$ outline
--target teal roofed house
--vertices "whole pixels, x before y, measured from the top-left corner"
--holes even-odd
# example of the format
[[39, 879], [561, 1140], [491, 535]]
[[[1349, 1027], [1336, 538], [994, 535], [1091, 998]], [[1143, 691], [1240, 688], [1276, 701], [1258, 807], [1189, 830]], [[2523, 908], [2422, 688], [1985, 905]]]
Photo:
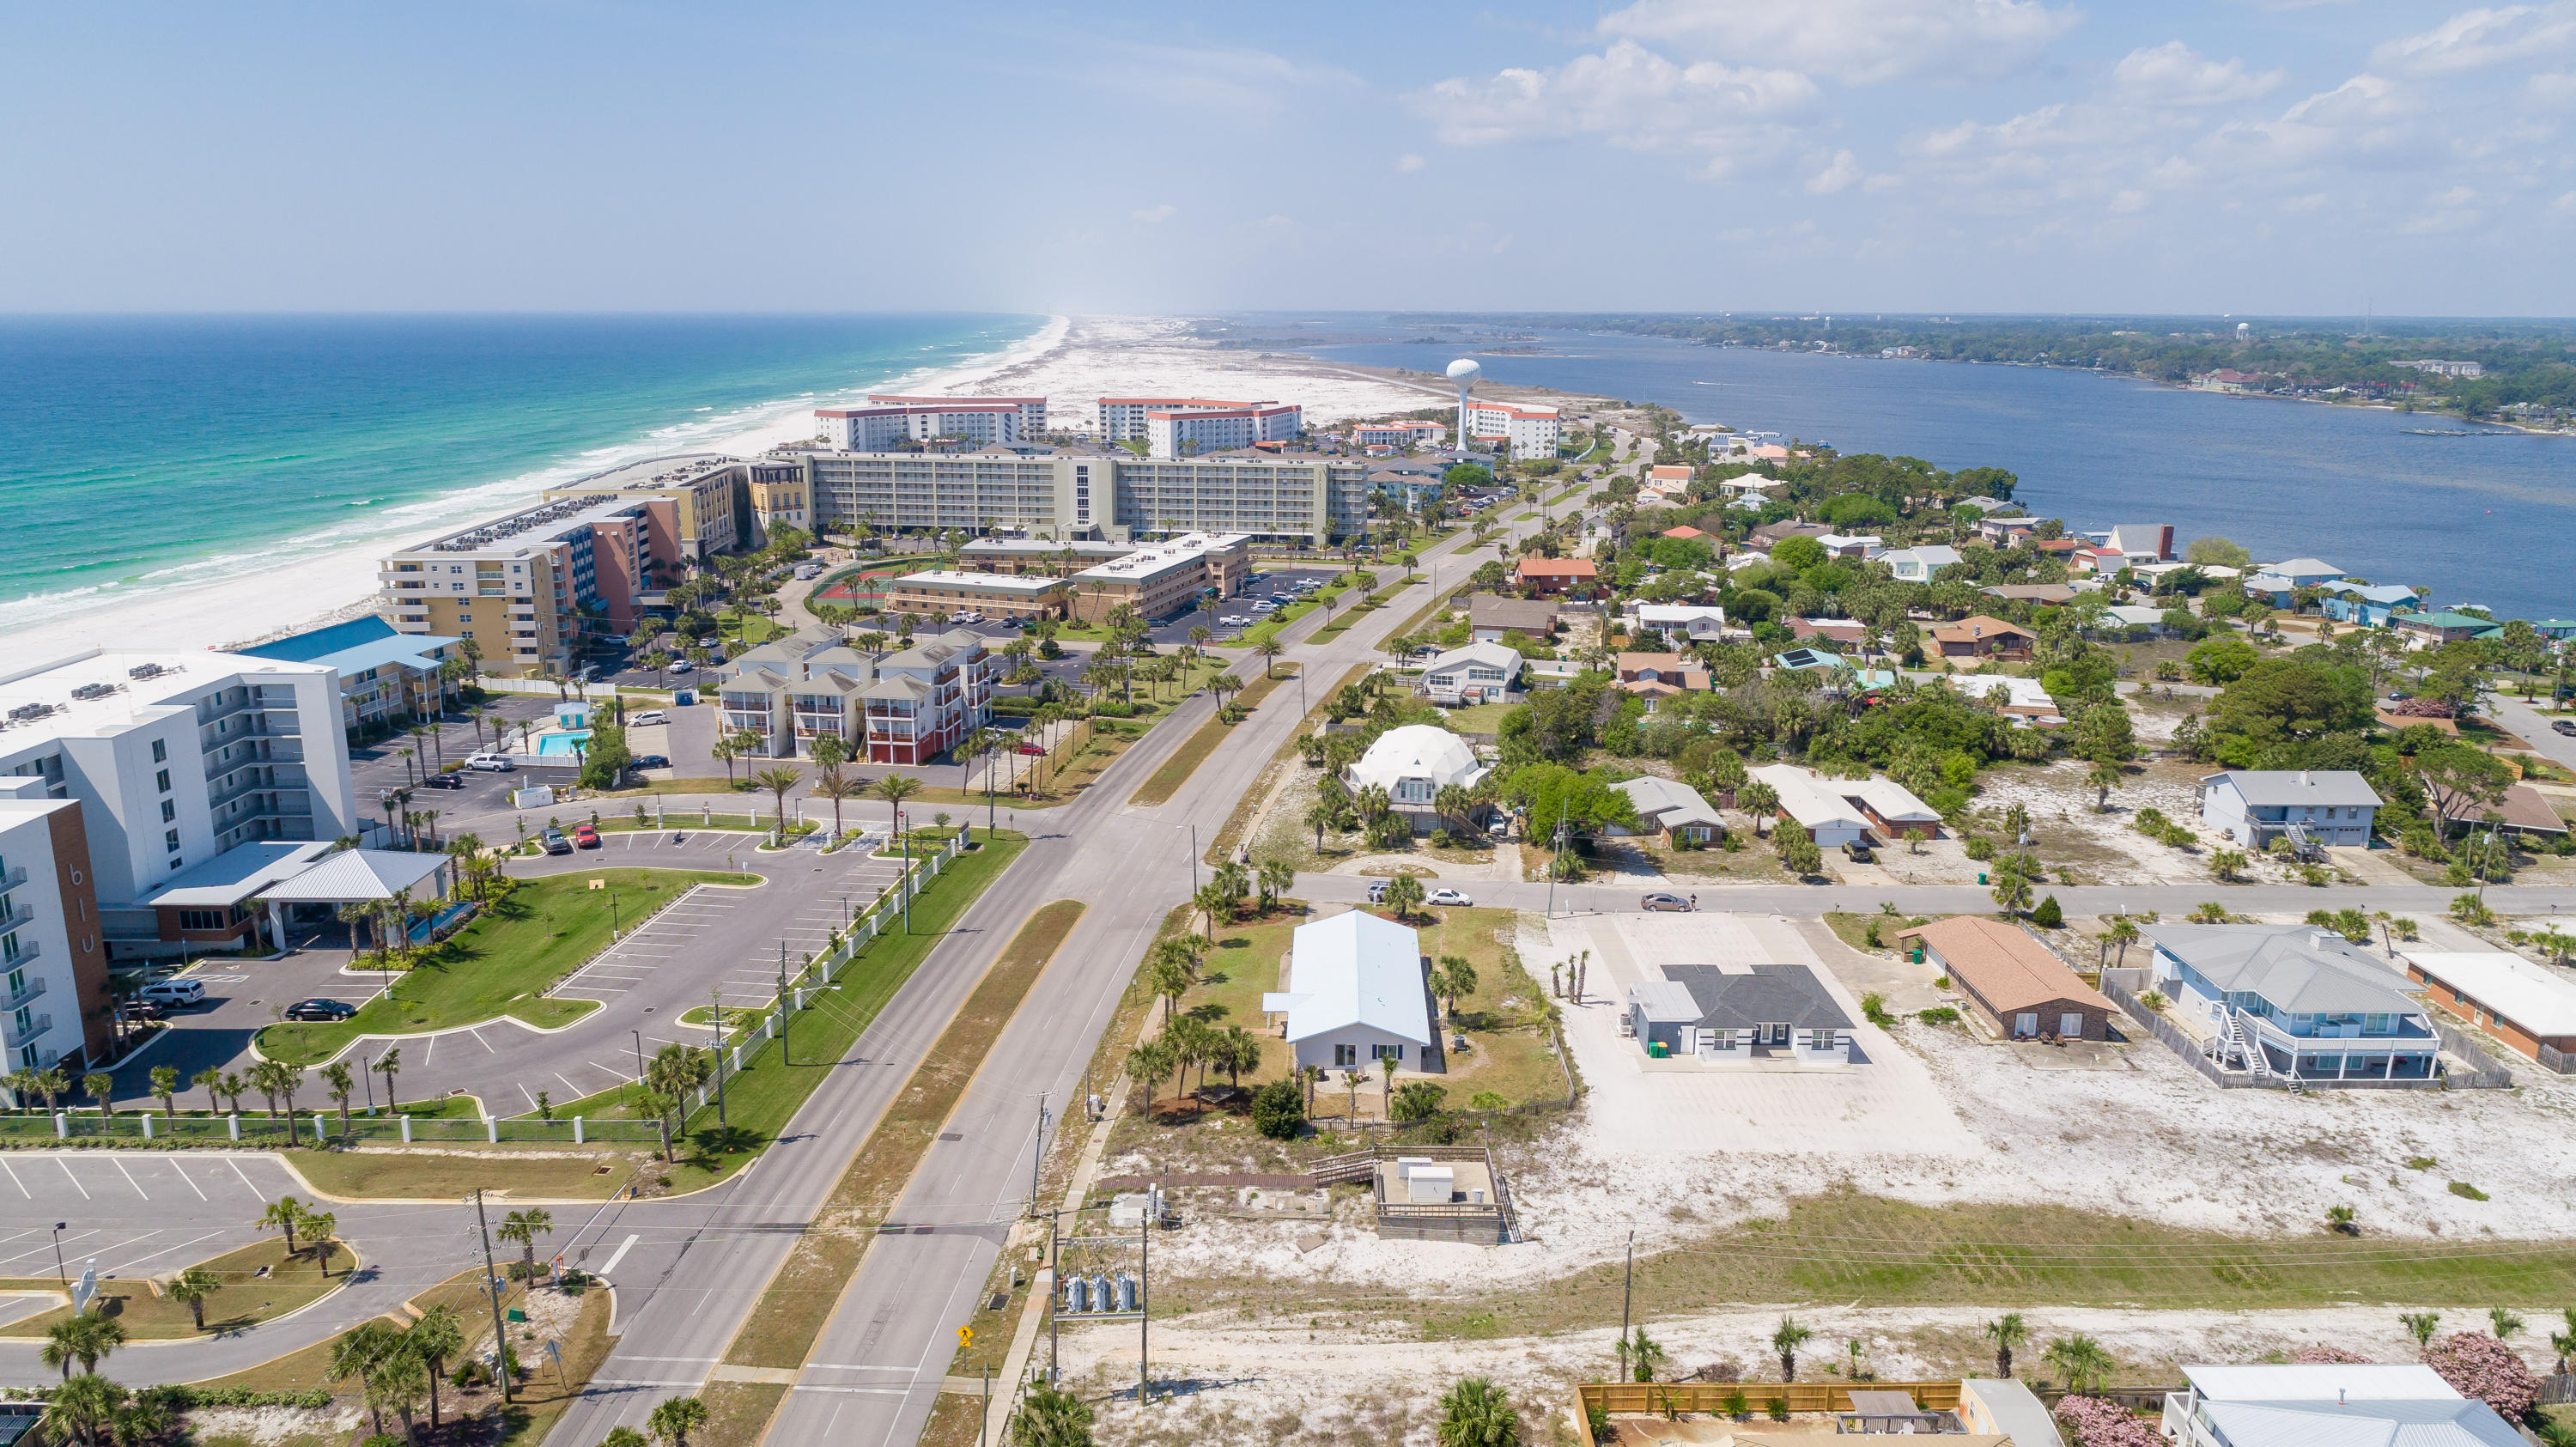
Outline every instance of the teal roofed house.
[[2534, 621], [2532, 626], [2536, 632], [2546, 637], [2561, 639], [2576, 638], [2576, 620], [2556, 619]]
[[2492, 618], [2447, 611], [2403, 613], [2392, 616], [2391, 626], [2422, 636], [2433, 642], [2448, 642], [2501, 635], [2503, 625]]
[[2412, 588], [2396, 585], [2335, 584], [2327, 586], [2327, 594], [2321, 601], [2321, 611], [2328, 617], [2340, 622], [2369, 626], [2387, 626], [2396, 614], [2423, 611], [2422, 601]]
[[355, 738], [380, 727], [389, 731], [399, 721], [428, 715], [449, 690], [440, 676], [441, 665], [459, 655], [460, 638], [398, 632], [384, 617], [366, 616], [234, 651], [243, 655], [332, 667], [338, 675], [345, 726]]

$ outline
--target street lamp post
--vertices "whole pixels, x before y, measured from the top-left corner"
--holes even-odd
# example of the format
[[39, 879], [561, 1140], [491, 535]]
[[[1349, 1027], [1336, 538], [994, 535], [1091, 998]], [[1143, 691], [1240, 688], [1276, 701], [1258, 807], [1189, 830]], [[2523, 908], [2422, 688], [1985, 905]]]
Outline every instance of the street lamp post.
[[67, 1229], [67, 1222], [58, 1221], [53, 1227], [53, 1244], [58, 1266], [58, 1278], [66, 1287], [68, 1284], [67, 1272], [60, 1249], [60, 1234]]

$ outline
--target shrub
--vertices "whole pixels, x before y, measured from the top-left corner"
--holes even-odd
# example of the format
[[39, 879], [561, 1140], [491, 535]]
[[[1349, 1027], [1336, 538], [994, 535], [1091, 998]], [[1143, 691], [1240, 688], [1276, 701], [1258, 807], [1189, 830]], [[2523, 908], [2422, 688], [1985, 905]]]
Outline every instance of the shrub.
[[2450, 1193], [2472, 1201], [2486, 1201], [2491, 1199], [2489, 1195], [2471, 1183], [2459, 1181], [2448, 1182], [2448, 1189]]
[[1303, 1091], [1293, 1078], [1284, 1078], [1266, 1083], [1255, 1092], [1252, 1102], [1252, 1117], [1256, 1130], [1265, 1137], [1280, 1140], [1294, 1139], [1303, 1131], [1306, 1121]]
[[2164, 1438], [2141, 1419], [2115, 1403], [2099, 1398], [2070, 1395], [2061, 1399], [2055, 1411], [2058, 1420], [2072, 1430], [2076, 1447], [2164, 1447]]
[[1959, 1012], [1954, 1007], [1940, 1006], [1921, 1011], [1917, 1018], [1926, 1024], [1938, 1026], [1957, 1023], [1961, 1019]]
[[1977, 861], [1991, 860], [1994, 853], [1994, 846], [1991, 841], [1980, 835], [1968, 835], [1963, 847], [1964, 852], [1969, 859]]
[[1896, 1022], [1885, 1006], [1884, 996], [1877, 992], [1866, 992], [1861, 998], [1860, 1004], [1865, 1017], [1871, 1023], [1882, 1028], [1890, 1027]]
[[1446, 1096], [1445, 1088], [1427, 1081], [1413, 1081], [1395, 1090], [1391, 1105], [1392, 1118], [1401, 1123], [1412, 1123], [1426, 1120], [1439, 1113]]
[[2052, 892], [2042, 900], [2031, 916], [2032, 923], [2040, 928], [2059, 929], [2064, 927], [2064, 919], [2061, 906]]
[[2539, 1386], [2518, 1354], [2505, 1342], [2485, 1333], [2463, 1332], [2435, 1341], [2424, 1348], [2423, 1361], [2462, 1395], [2482, 1400], [2508, 1421], [2518, 1420], [2534, 1406]]
[[1481, 1111], [1490, 1111], [1506, 1109], [1509, 1105], [1507, 1099], [1496, 1092], [1486, 1090], [1476, 1092], [1468, 1102], [1469, 1108]]
[[1774, 1422], [1786, 1422], [1791, 1418], [1786, 1398], [1774, 1397], [1766, 1400], [1766, 1412]]

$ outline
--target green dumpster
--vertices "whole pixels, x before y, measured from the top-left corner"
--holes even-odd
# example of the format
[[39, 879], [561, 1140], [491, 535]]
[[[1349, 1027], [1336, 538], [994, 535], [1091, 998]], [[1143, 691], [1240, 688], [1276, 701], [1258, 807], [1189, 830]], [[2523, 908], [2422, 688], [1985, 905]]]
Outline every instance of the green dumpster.
[[1669, 1051], [1666, 1042], [1654, 1041], [1649, 1043], [1648, 1050], [1651, 1058], [1662, 1059], [1668, 1057]]

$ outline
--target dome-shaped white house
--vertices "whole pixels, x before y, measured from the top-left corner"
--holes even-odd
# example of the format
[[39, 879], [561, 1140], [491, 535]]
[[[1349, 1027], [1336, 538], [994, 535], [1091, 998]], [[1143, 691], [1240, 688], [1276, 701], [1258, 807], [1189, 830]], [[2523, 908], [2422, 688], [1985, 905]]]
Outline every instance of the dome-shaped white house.
[[1372, 785], [1383, 788], [1397, 809], [1413, 814], [1430, 810], [1440, 789], [1453, 785], [1471, 789], [1488, 771], [1461, 736], [1431, 725], [1407, 725], [1387, 731], [1345, 772], [1345, 782], [1354, 794]]

